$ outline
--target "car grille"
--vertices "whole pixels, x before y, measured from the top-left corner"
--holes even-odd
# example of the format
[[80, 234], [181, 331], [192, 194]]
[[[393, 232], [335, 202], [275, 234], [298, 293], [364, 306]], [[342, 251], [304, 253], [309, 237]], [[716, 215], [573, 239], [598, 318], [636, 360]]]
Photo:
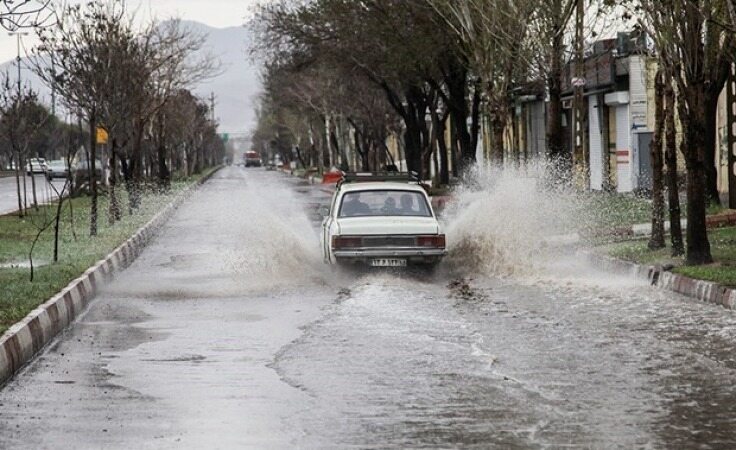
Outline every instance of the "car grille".
[[412, 247], [416, 246], [416, 239], [413, 237], [404, 237], [381, 236], [377, 237], [363, 237], [363, 247]]

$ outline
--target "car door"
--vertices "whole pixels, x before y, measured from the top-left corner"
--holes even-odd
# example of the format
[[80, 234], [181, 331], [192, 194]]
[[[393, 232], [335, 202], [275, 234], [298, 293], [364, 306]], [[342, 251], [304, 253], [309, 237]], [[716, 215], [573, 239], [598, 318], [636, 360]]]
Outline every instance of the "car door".
[[328, 213], [322, 222], [322, 249], [324, 262], [328, 264], [332, 262], [330, 247], [331, 235], [331, 230], [335, 219], [334, 217], [336, 213], [336, 204], [338, 196], [337, 190], [333, 195]]

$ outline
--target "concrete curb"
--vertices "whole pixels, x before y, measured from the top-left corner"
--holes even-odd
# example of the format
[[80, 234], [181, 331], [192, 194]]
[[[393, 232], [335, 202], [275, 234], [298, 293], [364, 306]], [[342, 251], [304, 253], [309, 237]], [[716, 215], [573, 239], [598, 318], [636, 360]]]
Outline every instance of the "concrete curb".
[[114, 278], [115, 273], [123, 271], [138, 257], [146, 245], [162, 226], [173, 214], [186, 198], [186, 194], [192, 191], [212, 177], [219, 168], [183, 191], [164, 208], [127, 240], [106, 257], [87, 270], [56, 295], [31, 312], [24, 319], [7, 330], [0, 338], [0, 387], [27, 364], [57, 336], [75, 321], [91, 302], [102, 285]]
[[580, 252], [589, 262], [604, 270], [623, 275], [628, 275], [647, 280], [649, 284], [663, 290], [671, 291], [705, 303], [719, 305], [730, 310], [736, 309], [736, 289], [729, 288], [713, 282], [699, 280], [670, 272], [659, 266], [645, 266], [585, 251]]

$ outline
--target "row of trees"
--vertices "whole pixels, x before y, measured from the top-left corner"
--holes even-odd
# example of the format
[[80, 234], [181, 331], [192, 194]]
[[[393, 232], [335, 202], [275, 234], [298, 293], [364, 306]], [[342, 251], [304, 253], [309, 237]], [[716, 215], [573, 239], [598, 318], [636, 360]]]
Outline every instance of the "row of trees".
[[13, 168], [16, 182], [19, 217], [24, 217], [28, 202], [28, 184], [30, 182], [31, 206], [38, 207], [38, 191], [35, 178], [26, 179], [24, 175], [26, 167], [30, 167], [31, 158], [62, 159], [74, 154], [84, 133], [77, 127], [59, 120], [41, 103], [36, 92], [27, 87], [11, 83], [6, 75], [2, 84], [3, 88], [0, 92], [0, 166]]
[[[97, 234], [99, 181], [106, 181], [110, 202], [109, 221], [119, 220], [123, 209], [118, 200], [118, 186], [122, 183], [127, 193], [129, 211], [138, 208], [144, 187], [156, 183], [160, 189], [168, 189], [173, 170], [189, 175], [221, 162], [225, 155], [224, 144], [215, 131], [217, 126], [206, 103], [189, 91], [195, 84], [218, 73], [218, 62], [201, 50], [207, 36], [195, 33], [177, 20], [162, 22], [153, 21], [141, 26], [122, 0], [96, 0], [79, 4], [42, 2], [25, 12], [7, 10], [8, 18], [33, 17], [26, 25], [34, 29], [40, 40], [30, 59], [31, 68], [56, 95], [64, 107], [86, 130], [76, 133], [76, 145], [68, 147], [67, 159], [71, 160], [82, 146], [89, 173], [89, 191], [91, 195], [91, 212], [90, 235]], [[39, 102], [37, 95], [19, 83], [17, 87], [5, 85], [2, 110], [3, 135], [13, 159], [23, 166], [28, 158], [58, 154], [58, 147], [49, 151], [46, 147], [57, 143], [39, 130], [58, 123]], [[98, 160], [102, 161], [110, 180], [100, 180], [94, 174], [100, 171]], [[97, 140], [100, 128], [106, 132], [108, 139], [104, 146]], [[38, 17], [45, 17], [46, 23], [39, 27]], [[25, 112], [36, 113], [38, 117], [26, 117]], [[79, 142], [83, 135], [87, 142]]]
[[[582, 42], [592, 40], [602, 29], [635, 27], [646, 33], [660, 68], [663, 87], [659, 92], [671, 91], [671, 101], [661, 108], [657, 129], [670, 131], [666, 136], [663, 130], [653, 146], [655, 166], [669, 169], [655, 182], [660, 197], [668, 187], [672, 217], [679, 222], [674, 148], [677, 144], [685, 162], [687, 199], [687, 260], [691, 265], [712, 262], [705, 223], [707, 202], [717, 202], [715, 147], [717, 101], [733, 63], [736, 8], [731, 0], [448, 0], [314, 0], [309, 1], [279, 0], [260, 5], [253, 25], [259, 36], [253, 51], [266, 61], [266, 89], [262, 99], [255, 144], [278, 147], [288, 155], [291, 145], [299, 145], [305, 164], [349, 162], [340, 157], [342, 147], [350, 145], [360, 157], [359, 168], [370, 169], [387, 163], [386, 135], [402, 132], [407, 168], [428, 177], [432, 166], [442, 184], [474, 162], [482, 119], [491, 135], [487, 157], [496, 164], [503, 164], [509, 149], [504, 148], [516, 96], [526, 91], [545, 92], [547, 101], [546, 157], [555, 163], [557, 176], [572, 181], [573, 153], [566, 147], [562, 121], [564, 86], [570, 86], [571, 66], [582, 52]], [[655, 208], [657, 229], [663, 222], [664, 207]], [[661, 156], [663, 143], [669, 143], [667, 158]], [[675, 130], [682, 130], [680, 142], [675, 144]], [[444, 137], [449, 124], [449, 153]]]
[[[532, 85], [546, 85], [550, 110], [547, 134], [548, 153], [553, 159], [567, 159], [562, 130], [562, 89], [565, 64], [570, 58], [568, 31], [577, 0], [372, 0], [357, 2], [346, 0], [317, 0], [306, 2], [281, 0], [262, 4], [253, 23], [260, 39], [253, 50], [267, 61], [265, 94], [262, 100], [261, 133], [274, 123], [285, 124], [284, 116], [312, 117], [321, 124], [347, 122], [362, 137], [367, 135], [376, 140], [375, 148], [384, 148], [386, 130], [402, 129], [408, 169], [427, 175], [435, 150], [443, 159], [446, 127], [450, 123], [452, 164], [442, 160], [436, 164], [440, 182], [448, 183], [450, 166], [458, 173], [475, 161], [482, 110], [488, 118], [493, 137], [489, 156], [496, 163], [504, 162], [504, 132], [510, 119], [514, 90]], [[321, 140], [330, 141], [331, 125], [309, 128], [314, 142], [314, 128], [326, 128]], [[587, 28], [593, 32], [599, 15], [596, 8]], [[298, 141], [306, 133], [287, 125]], [[358, 154], [367, 153], [355, 143]]]

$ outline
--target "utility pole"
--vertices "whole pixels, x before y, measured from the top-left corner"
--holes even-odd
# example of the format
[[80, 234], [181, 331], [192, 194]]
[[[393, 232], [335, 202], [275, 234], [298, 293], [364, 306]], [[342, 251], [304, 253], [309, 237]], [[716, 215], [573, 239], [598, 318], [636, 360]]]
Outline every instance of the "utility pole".
[[585, 75], [584, 54], [584, 0], [577, 0], [577, 5], [575, 19], [575, 75], [573, 79], [574, 97], [574, 106], [573, 110], [574, 118], [574, 142], [573, 163], [576, 173], [579, 177], [579, 184], [585, 189], [589, 189], [588, 164], [587, 157], [584, 146], [585, 105], [584, 100], [584, 92], [586, 81]]
[[[17, 67], [17, 100], [20, 101], [21, 97], [22, 82], [21, 81], [21, 37], [30, 34], [27, 32], [21, 32], [18, 31], [14, 32], [9, 32], [8, 35], [12, 37], [14, 35], [17, 39], [17, 55], [16, 59]], [[26, 178], [25, 173], [23, 175], [23, 190], [24, 194], [23, 197], [24, 211], [28, 209], [27, 196]], [[25, 172], [25, 161], [23, 161], [20, 151], [18, 151], [18, 159], [17, 164], [22, 173]], [[33, 175], [32, 168], [29, 161], [29, 167], [31, 170], [31, 178], [33, 185], [33, 193], [35, 199], [35, 178]]]
[[215, 122], [215, 117], [216, 119], [215, 112], [215, 96], [214, 92], [211, 92], [210, 101], [211, 114], [211, 118], [213, 125]]
[[52, 116], [56, 116], [56, 79], [55, 64], [55, 60], [52, 55], [51, 60], [52, 76], [54, 81], [51, 86], [51, 110]]
[[20, 93], [22, 84], [21, 83], [21, 36], [27, 36], [30, 34], [27, 32], [14, 31], [16, 32], [9, 32], [8, 35], [12, 37], [14, 35], [17, 39], [17, 55], [16, 59], [18, 76], [17, 77], [17, 81], [18, 93]]

